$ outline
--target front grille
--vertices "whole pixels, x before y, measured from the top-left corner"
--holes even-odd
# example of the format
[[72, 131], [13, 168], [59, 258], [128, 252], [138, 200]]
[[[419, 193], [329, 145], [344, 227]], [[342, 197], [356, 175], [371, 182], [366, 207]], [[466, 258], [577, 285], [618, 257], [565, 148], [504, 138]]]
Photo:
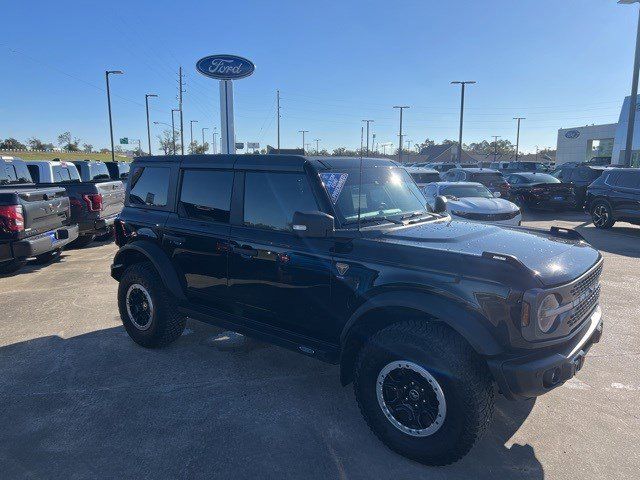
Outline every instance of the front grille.
[[451, 212], [456, 215], [470, 220], [487, 221], [497, 221], [513, 219], [520, 213], [517, 209], [516, 211], [503, 213], [491, 214], [485, 214], [469, 212]]
[[601, 288], [599, 283], [599, 279], [602, 272], [603, 265], [601, 264], [582, 279], [572, 286], [570, 292], [574, 303], [574, 307], [571, 315], [567, 321], [567, 326], [572, 327], [582, 321], [593, 309], [598, 304]]

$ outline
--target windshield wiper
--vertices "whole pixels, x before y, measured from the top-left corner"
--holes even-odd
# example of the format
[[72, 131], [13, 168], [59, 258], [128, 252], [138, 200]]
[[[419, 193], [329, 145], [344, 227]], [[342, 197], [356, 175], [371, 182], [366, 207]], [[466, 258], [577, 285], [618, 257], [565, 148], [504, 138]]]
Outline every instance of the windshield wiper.
[[401, 220], [405, 220], [409, 219], [423, 216], [427, 215], [431, 215], [431, 212], [429, 212], [425, 210], [421, 211], [417, 211], [406, 214], [401, 216]]
[[[400, 225], [404, 225], [404, 221], [394, 219], [384, 216], [374, 216], [372, 217], [361, 218], [359, 221], [361, 223], [365, 223], [377, 221], [386, 221], [391, 223]], [[344, 223], [345, 225], [354, 224], [358, 224], [358, 219], [353, 219], [355, 220], [350, 220]]]

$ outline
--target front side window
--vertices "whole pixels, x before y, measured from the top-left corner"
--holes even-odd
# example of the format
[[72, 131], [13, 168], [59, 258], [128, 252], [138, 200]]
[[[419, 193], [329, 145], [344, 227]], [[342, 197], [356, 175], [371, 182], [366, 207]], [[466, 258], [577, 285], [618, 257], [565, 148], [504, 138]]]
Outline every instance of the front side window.
[[620, 187], [625, 188], [632, 188], [630, 189], [640, 188], [640, 174], [633, 172], [625, 172], [625, 174], [619, 174], [616, 184]]
[[[425, 198], [406, 170], [396, 167], [377, 166], [362, 168], [362, 185], [360, 189], [360, 174], [358, 168], [344, 168], [340, 172], [322, 173], [320, 175], [338, 216], [345, 225], [357, 223], [359, 211], [361, 220], [365, 220], [413, 213], [427, 210]], [[329, 176], [336, 176], [344, 179], [333, 186], [328, 186]]]
[[133, 204], [160, 207], [166, 206], [168, 194], [170, 174], [170, 169], [166, 167], [138, 167], [134, 172], [131, 179], [131, 187], [129, 195], [129, 201]]
[[303, 212], [318, 211], [318, 206], [312, 192], [306, 175], [290, 173], [248, 172], [245, 177], [244, 220], [245, 226], [281, 231], [292, 231], [293, 214], [297, 211]]
[[201, 170], [184, 170], [179, 205], [181, 215], [191, 219], [225, 223], [229, 223], [231, 195], [233, 183], [233, 172], [229, 171]]

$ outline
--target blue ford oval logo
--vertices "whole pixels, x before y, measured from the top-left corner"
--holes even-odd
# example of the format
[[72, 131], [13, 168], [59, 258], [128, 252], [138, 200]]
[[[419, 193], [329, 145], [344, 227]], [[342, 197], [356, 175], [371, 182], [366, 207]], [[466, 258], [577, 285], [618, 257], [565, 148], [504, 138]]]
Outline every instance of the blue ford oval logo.
[[196, 69], [202, 74], [209, 77], [224, 80], [229, 80], [240, 79], [251, 75], [255, 69], [255, 65], [249, 60], [239, 56], [222, 54], [224, 55], [213, 55], [202, 58], [196, 64]]
[[565, 137], [568, 139], [575, 139], [579, 137], [580, 136], [580, 132], [577, 130], [570, 130], [565, 133]]

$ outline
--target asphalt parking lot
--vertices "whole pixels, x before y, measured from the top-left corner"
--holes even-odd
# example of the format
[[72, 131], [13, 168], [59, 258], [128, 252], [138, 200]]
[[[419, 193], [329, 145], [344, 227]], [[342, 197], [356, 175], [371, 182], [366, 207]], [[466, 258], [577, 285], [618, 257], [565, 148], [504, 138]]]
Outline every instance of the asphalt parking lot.
[[525, 224], [540, 227], [555, 225], [574, 227], [605, 255], [601, 302], [606, 321], [604, 339], [592, 349], [579, 376], [535, 402], [511, 403], [500, 398], [491, 430], [466, 458], [449, 468], [428, 468], [392, 453], [370, 433], [357, 408], [351, 387], [342, 388], [337, 368], [277, 347], [251, 342], [237, 344], [220, 336], [220, 330], [192, 321], [181, 339], [164, 350], [146, 350], [131, 342], [120, 323], [116, 303], [117, 284], [108, 276], [115, 245], [95, 243], [87, 249], [66, 251], [60, 261], [46, 267], [30, 265], [13, 277], [0, 278], [0, 469], [2, 478], [417, 478], [441, 479], [498, 478], [635, 478], [640, 467], [640, 332], [640, 228], [621, 223], [608, 232], [594, 229], [585, 215], [577, 214], [530, 214]]

